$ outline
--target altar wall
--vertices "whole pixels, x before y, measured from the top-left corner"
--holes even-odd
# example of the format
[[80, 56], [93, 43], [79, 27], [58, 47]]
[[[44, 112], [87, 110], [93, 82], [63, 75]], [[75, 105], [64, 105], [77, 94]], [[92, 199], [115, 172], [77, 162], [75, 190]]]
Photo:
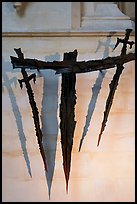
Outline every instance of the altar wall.
[[[105, 129], [98, 147], [97, 144], [103, 118], [107, 97], [109, 93], [109, 85], [115, 72], [116, 68], [101, 72], [98, 71], [81, 74], [77, 74], [76, 89], [76, 93], [75, 120], [77, 121], [74, 136], [72, 154], [72, 158], [68, 194], [66, 194], [65, 178], [63, 170], [63, 161], [61, 148], [60, 121], [59, 113], [61, 92], [61, 74], [55, 76], [55, 71], [51, 70], [41, 70], [38, 72], [35, 70], [27, 70], [28, 74], [36, 73], [36, 83], [31, 82], [39, 112], [41, 127], [43, 134], [43, 139], [49, 172], [45, 175], [43, 163], [40, 153], [34, 127], [31, 108], [29, 103], [25, 85], [21, 91], [18, 80], [22, 78], [20, 69], [13, 69], [12, 65], [10, 61], [10, 56], [17, 56], [13, 48], [21, 48], [25, 58], [33, 58], [45, 61], [63, 60], [63, 53], [67, 52], [71, 52], [77, 49], [78, 53], [77, 61], [86, 61], [120, 55], [122, 45], [120, 45], [113, 51], [114, 46], [118, 37], [124, 38], [124, 31], [119, 32], [88, 32], [88, 34], [79, 31], [77, 34], [65, 32], [61, 34], [44, 34], [39, 36], [15, 35], [11, 36], [11, 30], [9, 27], [9, 33], [4, 34], [2, 40], [2, 192], [3, 202], [134, 202], [135, 198], [135, 62], [133, 61], [125, 64], [125, 68], [120, 78], [119, 84], [115, 94], [112, 106]], [[83, 134], [85, 134], [85, 138], [80, 152], [78, 152], [80, 140]], [[2, 10], [6, 12], [5, 5], [10, 11], [11, 5], [4, 2]], [[8, 23], [2, 30], [8, 32]], [[131, 35], [130, 40], [135, 40], [134, 35]], [[134, 45], [131, 51], [128, 48], [128, 52], [134, 51]], [[67, 20], [69, 28], [71, 21]], [[49, 190], [50, 192], [50, 201], [49, 198]]]

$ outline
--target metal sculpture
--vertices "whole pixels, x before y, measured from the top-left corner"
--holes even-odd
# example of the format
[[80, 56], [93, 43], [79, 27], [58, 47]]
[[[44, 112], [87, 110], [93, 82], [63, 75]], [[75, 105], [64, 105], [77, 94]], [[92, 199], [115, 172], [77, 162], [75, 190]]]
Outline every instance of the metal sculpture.
[[[60, 111], [60, 115], [61, 123], [60, 121], [61, 137], [62, 152], [63, 158], [63, 166], [65, 175], [66, 183], [66, 192], [68, 192], [68, 184], [70, 171], [71, 163], [71, 152], [72, 150], [74, 133], [76, 122], [74, 119], [75, 115], [74, 111], [74, 107], [76, 103], [76, 98], [75, 94], [76, 92], [75, 88], [76, 78], [76, 74], [74, 73], [63, 73], [62, 76], [62, 83], [61, 98]], [[74, 50], [74, 52], [64, 53], [64, 60], [62, 61], [76, 61], [77, 54], [77, 50]]]
[[123, 64], [131, 61], [135, 59], [135, 53], [126, 54], [127, 44], [129, 44], [131, 49], [134, 43], [134, 42], [127, 41], [132, 30], [127, 28], [126, 32], [125, 39], [118, 39], [115, 47], [121, 42], [124, 44], [120, 56], [112, 57], [108, 57], [104, 59], [98, 60], [92, 60], [86, 61], [76, 62], [77, 50], [68, 53], [64, 53], [64, 57], [63, 61], [44, 62], [39, 60], [33, 59], [24, 59], [23, 54], [20, 48], [15, 50], [19, 58], [11, 56], [11, 62], [13, 65], [13, 69], [20, 68], [23, 76], [23, 80], [19, 80], [20, 86], [22, 89], [22, 83], [25, 82], [29, 98], [30, 104], [32, 108], [33, 115], [36, 133], [38, 140], [39, 145], [45, 168], [47, 171], [46, 160], [42, 143], [42, 134], [39, 123], [38, 110], [36, 106], [36, 102], [34, 101], [34, 97], [32, 89], [28, 81], [33, 78], [35, 83], [36, 74], [28, 75], [25, 69], [37, 69], [38, 71], [41, 69], [51, 69], [56, 71], [56, 74], [62, 74], [62, 86], [61, 93], [60, 116], [61, 141], [63, 160], [63, 165], [66, 182], [66, 190], [68, 193], [68, 184], [71, 165], [71, 154], [73, 143], [74, 132], [76, 123], [75, 119], [75, 115], [76, 93], [75, 87], [76, 79], [76, 73], [83, 73], [95, 71], [99, 71], [108, 69], [113, 68], [117, 65], [117, 69], [112, 81], [110, 84], [110, 92], [107, 100], [106, 107], [104, 114], [104, 118], [103, 120], [100, 135], [99, 133], [98, 145], [101, 138], [101, 135], [106, 125], [107, 120], [109, 113], [113, 100], [114, 95], [117, 87], [120, 76], [124, 68]]
[[56, 71], [56, 74], [67, 73], [83, 73], [95, 71], [99, 71], [107, 69], [113, 68], [118, 65], [119, 65], [135, 60], [135, 53], [130, 53], [123, 56], [109, 57], [108, 57], [104, 59], [96, 60], [82, 61], [78, 62], [70, 61], [61, 61], [45, 62], [40, 60], [25, 58], [27, 59], [23, 59], [11, 56], [11, 62], [13, 65], [13, 69], [25, 67], [23, 68], [27, 69], [35, 69], [39, 70], [43, 69], [51, 69]]
[[[120, 79], [120, 77], [124, 68], [123, 64], [121, 63], [119, 64], [117, 64], [117, 68], [112, 80], [110, 84], [109, 83], [110, 90], [109, 95], [106, 102], [106, 106], [104, 114], [104, 116], [102, 124], [101, 129], [98, 140], [97, 146], [99, 146], [100, 140], [101, 140], [101, 136], [105, 128], [107, 120], [112, 104], [115, 92], [117, 88], [119, 79]], [[117, 42], [114, 48], [114, 49], [120, 44], [118, 43], [123, 43], [123, 46], [121, 52], [121, 56], [125, 56], [126, 54], [127, 47], [128, 43], [130, 45], [130, 49], [131, 49], [134, 43], [133, 41], [127, 41], [129, 40], [129, 36], [132, 30], [130, 29], [126, 29], [126, 32], [125, 37], [126, 38], [122, 39], [117, 38]]]
[[[34, 122], [36, 134], [38, 141], [40, 151], [43, 161], [45, 169], [47, 172], [47, 168], [46, 159], [43, 146], [42, 141], [42, 132], [40, 128], [39, 115], [38, 109], [36, 105], [36, 103], [34, 99], [34, 94], [32, 90], [31, 86], [29, 82], [32, 78], [35, 84], [36, 78], [36, 74], [31, 74], [29, 77], [27, 73], [28, 72], [26, 72], [24, 67], [21, 68], [21, 74], [22, 72], [23, 79], [19, 80], [21, 79], [18, 80], [20, 85], [21, 89], [23, 88], [23, 83], [25, 83], [29, 99], [29, 102], [31, 106], [33, 115]], [[17, 54], [19, 59], [24, 59], [24, 57], [23, 53], [22, 53], [20, 48], [18, 49], [14, 49]]]

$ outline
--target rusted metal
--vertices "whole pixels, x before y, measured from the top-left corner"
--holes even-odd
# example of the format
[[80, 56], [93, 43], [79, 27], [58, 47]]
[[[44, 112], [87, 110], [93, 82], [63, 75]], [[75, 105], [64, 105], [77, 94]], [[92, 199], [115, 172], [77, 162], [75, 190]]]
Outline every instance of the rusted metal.
[[[60, 115], [61, 123], [60, 121], [61, 137], [62, 152], [63, 158], [63, 166], [65, 175], [66, 183], [66, 192], [68, 192], [68, 184], [70, 172], [71, 164], [71, 152], [72, 150], [74, 133], [76, 122], [74, 119], [75, 115], [76, 93], [75, 87], [76, 79], [76, 74], [74, 73], [63, 73], [62, 76], [62, 85], [61, 98], [60, 111]], [[77, 54], [77, 50], [74, 50], [74, 52], [64, 53], [64, 61], [76, 61]]]
[[51, 69], [56, 71], [56, 74], [62, 74], [62, 82], [60, 112], [60, 122], [61, 138], [61, 142], [63, 161], [63, 165], [66, 183], [66, 190], [68, 193], [68, 185], [70, 173], [71, 165], [71, 156], [73, 144], [74, 133], [76, 124], [75, 117], [76, 92], [75, 88], [76, 80], [76, 73], [83, 73], [95, 71], [99, 71], [117, 67], [116, 71], [110, 84], [110, 90], [109, 95], [106, 102], [106, 108], [105, 106], [104, 116], [100, 132], [97, 146], [100, 142], [101, 136], [105, 128], [108, 117], [110, 111], [114, 96], [115, 92], [117, 88], [120, 77], [124, 68], [124, 64], [133, 60], [135, 60], [135, 53], [126, 54], [127, 45], [130, 45], [130, 50], [135, 42], [129, 41], [129, 37], [132, 30], [127, 28], [124, 40], [118, 38], [114, 50], [118, 45], [119, 43], [123, 43], [123, 45], [120, 56], [112, 57], [108, 57], [104, 59], [84, 61], [76, 62], [77, 54], [78, 54], [77, 50], [68, 53], [64, 53], [64, 57], [63, 61], [44, 62], [44, 61], [34, 59], [24, 58], [23, 54], [20, 49], [13, 49], [17, 52], [18, 57], [11, 56], [11, 62], [14, 68], [12, 69], [21, 68], [21, 72], [23, 76], [23, 80], [18, 80], [22, 89], [22, 83], [25, 83], [27, 90], [30, 104], [32, 109], [36, 133], [38, 140], [40, 150], [43, 160], [45, 168], [47, 171], [46, 160], [42, 143], [42, 133], [40, 128], [39, 119], [39, 115], [35, 100], [34, 99], [34, 95], [31, 87], [29, 82], [32, 78], [35, 84], [36, 76], [35, 74], [28, 76], [25, 69], [37, 69], [38, 71], [42, 69]]
[[[40, 152], [44, 163], [44, 167], [47, 172], [47, 168], [46, 159], [43, 146], [42, 141], [42, 132], [40, 128], [39, 115], [38, 109], [36, 105], [35, 99], [34, 98], [34, 94], [33, 92], [29, 81], [30, 81], [32, 78], [35, 84], [36, 78], [36, 74], [31, 74], [29, 77], [27, 73], [28, 72], [26, 72], [24, 67], [21, 68], [21, 74], [22, 72], [23, 79], [19, 80], [21, 79], [18, 80], [21, 88], [22, 90], [23, 84], [24, 83], [25, 83], [29, 99], [29, 102], [32, 110], [34, 122], [36, 134], [38, 141]], [[14, 49], [17, 54], [19, 58], [19, 59], [23, 59], [24, 57], [23, 53], [22, 53], [20, 48], [18, 49]]]
[[[117, 88], [120, 77], [124, 68], [123, 64], [121, 63], [122, 64], [118, 64], [117, 67], [116, 71], [110, 84], [109, 83], [110, 90], [106, 103], [106, 105], [104, 113], [104, 117], [102, 123], [101, 129], [99, 134], [97, 146], [99, 146], [99, 145], [103, 131], [104, 131], [108, 117], [109, 113], [111, 109], [112, 104], [115, 92]], [[123, 46], [121, 52], [121, 57], [126, 56], [127, 46], [128, 45], [130, 45], [130, 49], [133, 47], [131, 46], [135, 43], [132, 41], [128, 41], [129, 39], [130, 34], [132, 31], [132, 29], [127, 29], [126, 31], [125, 38], [123, 39], [118, 39], [116, 44], [114, 48], [115, 49], [117, 47], [119, 43], [123, 43]]]
[[114, 68], [115, 66], [126, 63], [130, 61], [135, 60], [135, 53], [130, 53], [128, 54], [123, 56], [109, 57], [108, 57], [104, 59], [96, 60], [82, 61], [78, 62], [68, 61], [60, 61], [46, 62], [34, 59], [27, 59], [29, 58], [23, 59], [11, 56], [11, 62], [13, 65], [13, 69], [25, 67], [23, 68], [28, 69], [35, 69], [39, 70], [46, 69], [51, 69], [56, 71], [56, 74], [65, 73], [83, 73], [95, 71], [100, 71], [102, 70]]

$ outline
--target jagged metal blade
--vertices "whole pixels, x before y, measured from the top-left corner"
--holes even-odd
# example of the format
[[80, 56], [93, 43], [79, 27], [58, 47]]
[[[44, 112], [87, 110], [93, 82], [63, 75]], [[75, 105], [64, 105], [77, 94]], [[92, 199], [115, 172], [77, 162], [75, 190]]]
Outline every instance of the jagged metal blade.
[[97, 146], [99, 146], [100, 140], [103, 132], [105, 128], [108, 117], [112, 104], [115, 92], [117, 88], [119, 79], [120, 79], [120, 75], [121, 75], [124, 68], [123, 65], [121, 65], [117, 67], [116, 73], [115, 73], [111, 82], [109, 85], [110, 89], [109, 95], [106, 102], [106, 108], [105, 106], [104, 116], [102, 124], [101, 129], [98, 140]]
[[[117, 64], [117, 68], [112, 80], [109, 86], [110, 86], [110, 90], [109, 95], [107, 99], [106, 105], [104, 113], [104, 116], [102, 124], [101, 129], [98, 140], [97, 146], [99, 146], [99, 145], [101, 138], [103, 132], [105, 128], [107, 120], [112, 104], [115, 92], [117, 88], [119, 79], [120, 79], [120, 75], [121, 75], [124, 68], [123, 64], [119, 64], [118, 66]], [[123, 43], [123, 46], [121, 50], [121, 56], [125, 56], [126, 54], [127, 49], [127, 45], [130, 45], [130, 48], [132, 48], [131, 43], [133, 46], [134, 42], [132, 41], [133, 42], [128, 41], [129, 39], [130, 34], [132, 31], [132, 29], [126, 29], [125, 37], [124, 39], [120, 39], [118, 38], [115, 48], [119, 43]]]
[[39, 113], [37, 108], [36, 103], [34, 99], [34, 95], [32, 90], [30, 86], [29, 88], [30, 84], [28, 84], [27, 86], [26, 84], [27, 91], [29, 98], [29, 102], [31, 106], [33, 115], [34, 122], [36, 135], [37, 137], [38, 142], [40, 151], [43, 161], [45, 170], [47, 171], [46, 157], [45, 155], [44, 148], [42, 142], [42, 132], [40, 126], [39, 117]]
[[66, 183], [66, 190], [68, 193], [68, 184], [70, 171], [71, 161], [71, 154], [73, 143], [74, 132], [76, 123], [76, 121], [74, 121], [74, 107], [76, 103], [76, 98], [75, 94], [76, 92], [75, 90], [76, 74], [62, 74], [62, 92], [61, 97], [60, 112], [61, 124], [60, 122], [61, 136], [61, 140], [63, 159], [63, 166], [65, 175]]
[[[25, 84], [27, 91], [30, 105], [32, 110], [34, 122], [36, 134], [38, 141], [40, 151], [43, 161], [45, 170], [47, 171], [47, 168], [46, 159], [43, 146], [42, 141], [42, 132], [40, 127], [39, 116], [38, 107], [37, 109], [36, 103], [34, 98], [34, 94], [29, 81], [33, 78], [35, 83], [36, 77], [35, 73], [30, 76], [28, 76], [27, 71], [26, 73], [25, 68], [21, 68], [21, 72], [23, 77], [23, 80], [22, 80]], [[24, 59], [24, 57], [23, 53], [22, 53], [20, 48], [18, 49], [14, 49], [18, 56], [20, 58]]]
[[[68, 184], [70, 172], [71, 164], [71, 154], [72, 150], [74, 133], [76, 122], [74, 119], [75, 116], [74, 109], [76, 102], [76, 92], [75, 88], [76, 80], [76, 74], [74, 73], [65, 73], [63, 74], [62, 75], [62, 81], [61, 98], [60, 111], [60, 115], [61, 123], [60, 121], [61, 137], [62, 152], [63, 158], [63, 165], [66, 183], [66, 192], [68, 192]], [[64, 56], [64, 60], [69, 61], [76, 61], [77, 53], [77, 52], [75, 49], [74, 52], [65, 53]]]
[[85, 73], [95, 71], [100, 71], [102, 70], [114, 68], [116, 66], [120, 64], [118, 63], [122, 64], [126, 63], [130, 61], [135, 60], [135, 53], [130, 53], [123, 56], [108, 57], [103, 59], [96, 60], [82, 61], [76, 62], [72, 61], [60, 61], [46, 62], [38, 60], [32, 59], [21, 59], [16, 57], [10, 56], [12, 65], [13, 65], [13, 69], [20, 68], [31, 69], [35, 69], [39, 70], [44, 69], [51, 69], [56, 71], [56, 74], [69, 73]]

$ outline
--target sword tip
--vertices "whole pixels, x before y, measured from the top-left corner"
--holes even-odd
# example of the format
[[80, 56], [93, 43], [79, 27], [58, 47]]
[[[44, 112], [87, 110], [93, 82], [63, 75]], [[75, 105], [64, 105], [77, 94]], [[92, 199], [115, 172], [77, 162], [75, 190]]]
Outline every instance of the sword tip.
[[79, 147], [79, 151], [77, 152], [80, 152], [82, 145], [83, 141], [83, 137], [80, 141]]
[[68, 181], [66, 184], [66, 194], [68, 194]]

